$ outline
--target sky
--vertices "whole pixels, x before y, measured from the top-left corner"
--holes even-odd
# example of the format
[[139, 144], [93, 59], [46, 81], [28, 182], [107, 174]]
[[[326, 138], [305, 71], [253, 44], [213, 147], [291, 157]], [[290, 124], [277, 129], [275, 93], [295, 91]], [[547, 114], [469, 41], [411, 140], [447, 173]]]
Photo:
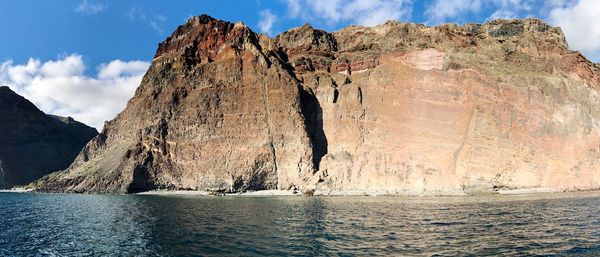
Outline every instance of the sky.
[[571, 49], [582, 52], [587, 58], [600, 63], [600, 0], [343, 0], [179, 0], [175, 1], [155, 0], [0, 0], [0, 86], [5, 85], [30, 100], [46, 113], [63, 116], [70, 116], [100, 130], [105, 121], [112, 119], [125, 107], [126, 103], [133, 95], [152, 59], [158, 44], [192, 16], [207, 14], [217, 18], [233, 22], [242, 21], [255, 31], [273, 36], [294, 27], [309, 23], [314, 27], [334, 31], [349, 25], [375, 26], [389, 20], [421, 23], [432, 26], [444, 23], [481, 23], [498, 18], [518, 18], [535, 17], [562, 28]]

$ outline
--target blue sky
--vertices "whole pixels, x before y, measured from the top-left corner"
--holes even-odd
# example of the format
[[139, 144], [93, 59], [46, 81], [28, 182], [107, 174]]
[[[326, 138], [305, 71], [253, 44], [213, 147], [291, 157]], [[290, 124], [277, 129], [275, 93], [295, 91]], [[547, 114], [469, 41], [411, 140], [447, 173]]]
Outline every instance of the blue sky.
[[[288, 29], [310, 23], [315, 27], [334, 31], [351, 24], [372, 26], [390, 19], [434, 25], [446, 22], [460, 23], [471, 22], [481, 23], [494, 18], [513, 18], [538, 17], [553, 25], [562, 27], [572, 49], [582, 51], [591, 61], [600, 62], [600, 27], [593, 24], [600, 24], [600, 1], [594, 0], [354, 0], [181, 0], [174, 1], [143, 0], [0, 0], [0, 24], [2, 36], [0, 42], [0, 85], [7, 85], [32, 101], [45, 112], [66, 116], [72, 116], [98, 128], [102, 127], [103, 121], [111, 119], [121, 110], [132, 95], [155, 52], [157, 45], [178, 26], [194, 15], [206, 14], [228, 21], [242, 21], [258, 32], [264, 32], [272, 36]], [[94, 103], [97, 109], [89, 109], [90, 102]], [[72, 103], [74, 98], [81, 99], [78, 103]]]

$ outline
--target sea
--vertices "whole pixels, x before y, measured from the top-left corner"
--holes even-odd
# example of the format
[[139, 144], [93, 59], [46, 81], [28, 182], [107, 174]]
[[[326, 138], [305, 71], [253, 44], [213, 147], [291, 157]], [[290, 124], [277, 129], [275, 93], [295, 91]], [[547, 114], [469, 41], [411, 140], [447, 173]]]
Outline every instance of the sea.
[[571, 193], [505, 196], [427, 197], [371, 197], [365, 196], [343, 197], [312, 197], [272, 196], [267, 197], [160, 195], [95, 195], [16, 193], [0, 193], [0, 256], [600, 256], [600, 193]]

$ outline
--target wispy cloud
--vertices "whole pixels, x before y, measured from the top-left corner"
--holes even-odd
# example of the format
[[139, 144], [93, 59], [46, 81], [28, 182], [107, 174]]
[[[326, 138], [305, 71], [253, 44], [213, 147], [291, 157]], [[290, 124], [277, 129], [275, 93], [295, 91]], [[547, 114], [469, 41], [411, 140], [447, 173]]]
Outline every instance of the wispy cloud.
[[145, 15], [141, 15], [140, 18], [145, 22], [151, 26], [153, 30], [160, 34], [160, 35], [164, 35], [164, 30], [163, 25], [167, 18], [164, 15], [156, 14], [149, 17]]
[[482, 8], [482, 2], [479, 0], [435, 0], [429, 5], [425, 11], [425, 16], [428, 17], [427, 23], [431, 24], [435, 24], [445, 22], [451, 19], [455, 19], [460, 16], [465, 17], [465, 14], [470, 13], [475, 13], [479, 12]]
[[462, 22], [474, 15], [479, 15], [486, 10], [491, 12], [487, 19], [489, 20], [500, 18], [510, 19], [528, 17], [532, 16], [547, 19], [549, 13], [555, 8], [567, 6], [571, 6], [579, 0], [435, 0], [426, 5], [425, 17], [428, 17], [427, 23], [434, 25], [445, 22]]
[[380, 24], [388, 20], [408, 20], [412, 12], [412, 0], [332, 0], [328, 1], [314, 0], [285, 0], [287, 4], [288, 14], [291, 18], [301, 18], [308, 21], [323, 21], [330, 25], [335, 25], [342, 22], [348, 22], [368, 26]]
[[164, 24], [168, 18], [164, 15], [160, 14], [147, 14], [140, 8], [134, 5], [126, 12], [126, 16], [132, 21], [140, 21], [149, 26], [160, 35], [164, 35], [165, 31], [164, 30]]
[[572, 50], [580, 51], [589, 58], [597, 62], [600, 60], [600, 27], [594, 24], [600, 24], [600, 1], [594, 0], [469, 0], [435, 0], [428, 5], [424, 15], [430, 17], [428, 23], [433, 25], [445, 22], [460, 22], [467, 16], [464, 14], [473, 14], [480, 15], [484, 11], [492, 11], [487, 20], [499, 18], [511, 19], [515, 18], [536, 17], [547, 21], [552, 25], [561, 27]]
[[105, 11], [108, 7], [107, 5], [99, 3], [94, 3], [90, 2], [87, 0], [82, 0], [76, 8], [75, 7], [75, 12], [76, 12], [89, 15], [96, 14]]
[[15, 64], [11, 61], [0, 63], [0, 85], [7, 85], [13, 90], [31, 101], [42, 110], [47, 113], [63, 116], [70, 116], [82, 122], [95, 127], [100, 130], [104, 122], [113, 118], [124, 108], [127, 102], [133, 95], [140, 83], [145, 72], [149, 66], [149, 62], [137, 61], [126, 61], [116, 60], [100, 65], [95, 76], [88, 76], [84, 74], [86, 68], [81, 55], [71, 54], [54, 60], [42, 62], [38, 59], [32, 58], [25, 64]]
[[273, 26], [277, 19], [277, 15], [276, 17], [269, 9], [265, 9], [260, 12], [260, 19], [258, 25], [259, 30], [263, 33], [272, 34], [272, 30]]

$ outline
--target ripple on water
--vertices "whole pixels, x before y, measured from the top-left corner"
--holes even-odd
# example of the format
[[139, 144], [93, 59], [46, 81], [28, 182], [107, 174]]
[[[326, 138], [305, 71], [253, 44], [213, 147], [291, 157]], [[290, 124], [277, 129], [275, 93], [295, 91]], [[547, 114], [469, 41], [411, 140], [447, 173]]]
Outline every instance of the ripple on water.
[[237, 255], [256, 256], [312, 256], [329, 255], [346, 256], [365, 255], [384, 256], [397, 255], [460, 256], [503, 255], [541, 255], [600, 256], [600, 197], [581, 195], [563, 198], [551, 197], [532, 199], [525, 197], [479, 198], [327, 197], [280, 197], [248, 198], [226, 197], [61, 195], [1, 193], [0, 198], [0, 256], [85, 256], [94, 255], [149, 256]]

